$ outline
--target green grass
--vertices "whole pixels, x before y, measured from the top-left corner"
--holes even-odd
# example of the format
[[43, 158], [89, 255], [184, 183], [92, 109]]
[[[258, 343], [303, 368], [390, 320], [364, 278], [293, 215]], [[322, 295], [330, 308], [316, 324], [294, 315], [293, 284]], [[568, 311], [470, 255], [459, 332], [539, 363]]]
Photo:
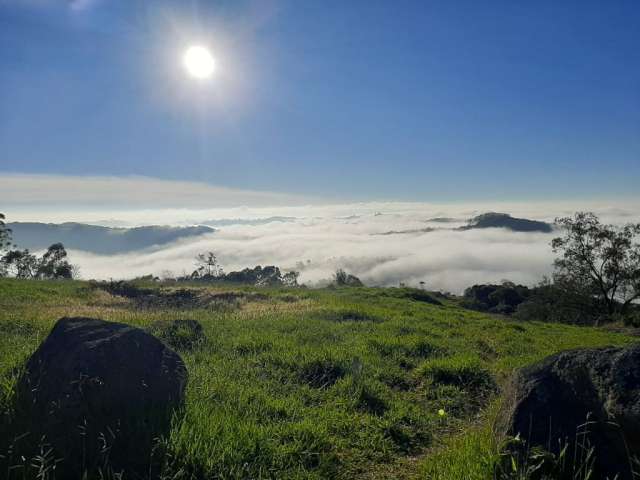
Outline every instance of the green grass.
[[194, 348], [179, 350], [190, 372], [184, 415], [176, 419], [169, 435], [162, 442], [166, 478], [280, 478], [285, 479], [366, 478], [489, 479], [496, 450], [490, 429], [491, 411], [499, 401], [499, 386], [514, 369], [568, 348], [626, 344], [631, 338], [598, 329], [532, 322], [522, 323], [461, 309], [452, 302], [436, 296], [424, 297], [411, 290], [360, 288], [330, 289], [260, 289], [244, 287], [205, 287], [199, 284], [187, 287], [215, 293], [225, 291], [262, 294], [243, 297], [228, 308], [218, 302], [211, 309], [140, 308], [134, 300], [115, 297], [84, 282], [49, 282], [0, 279], [0, 407], [6, 416], [19, 368], [61, 316], [89, 316], [146, 327], [158, 322], [180, 318], [198, 320], [203, 325], [206, 339]]

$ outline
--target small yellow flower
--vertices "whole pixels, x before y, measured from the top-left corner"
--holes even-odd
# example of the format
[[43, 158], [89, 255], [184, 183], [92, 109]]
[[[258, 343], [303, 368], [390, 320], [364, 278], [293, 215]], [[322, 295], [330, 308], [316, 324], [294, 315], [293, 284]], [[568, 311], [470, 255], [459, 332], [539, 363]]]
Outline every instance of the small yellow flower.
[[438, 411], [438, 415], [442, 417], [444, 417], [446, 413], [444, 409], [439, 409]]

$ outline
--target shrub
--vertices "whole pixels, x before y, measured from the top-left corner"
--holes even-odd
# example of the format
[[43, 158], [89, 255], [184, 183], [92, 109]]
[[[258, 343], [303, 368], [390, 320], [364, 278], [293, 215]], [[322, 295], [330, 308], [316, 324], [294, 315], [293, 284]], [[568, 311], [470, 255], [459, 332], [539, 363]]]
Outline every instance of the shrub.
[[337, 286], [360, 287], [363, 286], [362, 281], [357, 277], [344, 271], [343, 269], [338, 269], [334, 275], [334, 284]]
[[529, 297], [531, 291], [525, 286], [506, 281], [499, 285], [493, 284], [474, 285], [465, 290], [463, 306], [476, 310], [509, 315], [515, 312], [517, 307]]
[[575, 288], [568, 287], [562, 282], [552, 283], [546, 279], [531, 291], [529, 298], [518, 306], [515, 315], [519, 320], [533, 320], [583, 325], [593, 325], [606, 321], [608, 316], [594, 296]]

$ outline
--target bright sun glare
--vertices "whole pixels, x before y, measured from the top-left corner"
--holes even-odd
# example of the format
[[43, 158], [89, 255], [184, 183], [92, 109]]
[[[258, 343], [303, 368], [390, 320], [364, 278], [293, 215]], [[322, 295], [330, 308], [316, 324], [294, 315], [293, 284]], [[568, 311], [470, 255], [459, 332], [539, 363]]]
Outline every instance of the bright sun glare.
[[195, 78], [204, 79], [209, 77], [213, 74], [215, 67], [215, 60], [208, 49], [202, 46], [198, 46], [194, 45], [189, 47], [185, 52], [183, 58], [184, 65], [188, 73]]

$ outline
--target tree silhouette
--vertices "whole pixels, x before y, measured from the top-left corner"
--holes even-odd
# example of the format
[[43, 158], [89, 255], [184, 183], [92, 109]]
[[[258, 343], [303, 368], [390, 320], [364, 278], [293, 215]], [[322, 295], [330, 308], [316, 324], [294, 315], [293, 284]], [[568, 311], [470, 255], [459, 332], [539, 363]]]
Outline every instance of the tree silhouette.
[[4, 214], [0, 213], [0, 252], [8, 249], [13, 246], [12, 240], [11, 229], [8, 228], [5, 222], [6, 218]]
[[552, 240], [553, 252], [563, 255], [554, 262], [555, 269], [554, 281], [571, 289], [584, 292], [599, 299], [608, 314], [625, 313], [632, 302], [640, 297], [640, 224], [628, 224], [620, 227], [602, 224], [596, 215], [590, 212], [578, 212], [572, 217], [556, 218], [556, 223], [564, 229], [564, 235]]
[[216, 277], [221, 276], [223, 272], [222, 268], [218, 262], [216, 255], [211, 251], [207, 252], [198, 254], [195, 259], [196, 263], [196, 271], [194, 272], [194, 276], [199, 277]]

